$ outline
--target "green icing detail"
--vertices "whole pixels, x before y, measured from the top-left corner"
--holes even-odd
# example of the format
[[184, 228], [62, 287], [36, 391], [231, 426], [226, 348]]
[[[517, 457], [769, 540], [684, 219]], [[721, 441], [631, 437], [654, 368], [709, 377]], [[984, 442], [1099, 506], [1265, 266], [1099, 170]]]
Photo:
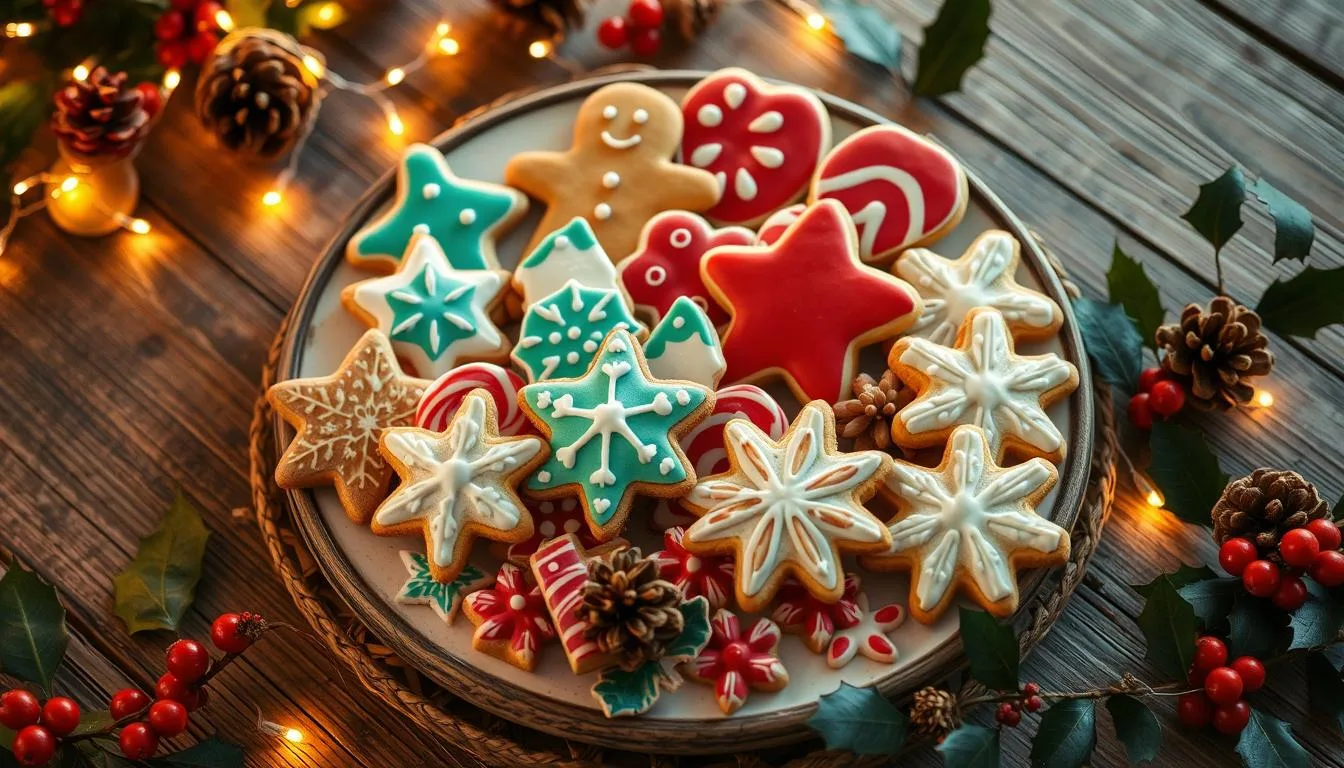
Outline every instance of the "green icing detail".
[[[707, 346], [718, 346], [717, 332], [703, 310], [690, 298], [682, 296], [675, 301], [665, 316], [654, 328], [645, 344], [645, 352], [648, 358], [659, 358], [665, 353], [666, 345], [670, 343], [682, 342], [696, 336]], [[682, 320], [679, 328], [677, 320]]]
[[456, 579], [447, 583], [438, 582], [433, 578], [426, 555], [412, 552], [402, 552], [402, 558], [410, 576], [396, 597], [399, 601], [410, 604], [428, 604], [441, 616], [448, 620], [454, 615], [467, 589], [483, 583], [487, 579], [487, 575], [472, 565], [466, 566]]
[[708, 600], [701, 595], [680, 604], [679, 609], [683, 616], [684, 622], [683, 631], [667, 648], [667, 657], [679, 657], [683, 660], [693, 658], [699, 654], [709, 642], [712, 631], [710, 621]]
[[657, 702], [662, 690], [675, 691], [679, 685], [679, 681], [666, 671], [678, 663], [692, 659], [700, 653], [708, 643], [711, 635], [708, 602], [702, 595], [681, 604], [679, 608], [685, 620], [683, 631], [669, 647], [661, 660], [647, 662], [630, 671], [616, 667], [603, 670], [591, 692], [602, 705], [608, 718], [641, 714], [647, 711]]
[[[549, 234], [520, 265], [520, 268], [532, 268], [544, 262], [550, 255], [555, 246], [556, 239], [561, 236], [565, 237], [573, 248], [580, 251], [586, 251], [600, 247], [592, 228], [584, 218], [576, 217], [568, 225]], [[605, 252], [602, 257], [606, 258]]]
[[513, 358], [527, 370], [532, 381], [580, 377], [587, 371], [602, 342], [613, 329], [632, 330], [639, 329], [640, 325], [627, 308], [618, 291], [610, 289], [586, 288], [571, 280], [555, 292], [527, 309], [522, 322], [518, 344], [513, 351]]
[[474, 284], [453, 279], [432, 264], [427, 264], [420, 274], [405, 287], [387, 293], [385, 297], [393, 316], [390, 324], [392, 340], [413, 344], [423, 350], [430, 360], [438, 360], [458, 341], [475, 336], [479, 331], [474, 319], [476, 311], [473, 305], [473, 299], [476, 288]]

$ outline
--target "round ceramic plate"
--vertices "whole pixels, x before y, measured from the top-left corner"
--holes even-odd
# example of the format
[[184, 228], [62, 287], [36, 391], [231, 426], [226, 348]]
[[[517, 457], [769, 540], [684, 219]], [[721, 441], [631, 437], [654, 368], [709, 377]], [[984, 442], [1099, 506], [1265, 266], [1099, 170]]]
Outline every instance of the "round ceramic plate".
[[[423, 538], [379, 538], [347, 519], [333, 490], [289, 491], [291, 509], [324, 573], [357, 614], [398, 655], [456, 695], [510, 720], [564, 737], [624, 749], [671, 753], [702, 753], [739, 751], [799, 741], [810, 736], [803, 723], [815, 709], [818, 698], [845, 682], [898, 696], [954, 673], [963, 665], [955, 610], [928, 627], [910, 619], [891, 635], [900, 655], [893, 665], [857, 658], [841, 670], [832, 670], [794, 635], [784, 636], [779, 651], [790, 676], [789, 686], [777, 693], [753, 692], [746, 706], [729, 717], [719, 713], [710, 687], [689, 680], [677, 691], [664, 694], [649, 712], [634, 718], [606, 719], [590, 691], [597, 674], [573, 675], [559, 646], [544, 646], [537, 670], [528, 673], [471, 648], [472, 624], [461, 615], [449, 625], [427, 606], [400, 604], [394, 599], [408, 576], [399, 553], [424, 550]], [[1024, 353], [1056, 352], [1080, 367], [1082, 387], [1048, 412], [1069, 442], [1059, 484], [1038, 511], [1067, 529], [1079, 512], [1092, 445], [1092, 396], [1087, 366], [1062, 287], [1026, 229], [969, 170], [971, 201], [965, 220], [932, 248], [954, 258], [985, 228], [1007, 229], [1022, 242], [1023, 261], [1017, 280], [1048, 294], [1066, 310], [1066, 321], [1061, 336], [1049, 342], [1021, 346]], [[501, 183], [506, 160], [521, 150], [564, 150], [570, 145], [572, 121], [584, 97], [601, 86], [621, 79], [642, 81], [678, 100], [703, 72], [641, 72], [600, 77], [543, 91], [497, 106], [440, 136], [435, 142], [457, 175]], [[391, 171], [368, 192], [315, 267], [297, 302], [277, 375], [281, 379], [331, 374], [364, 329], [340, 304], [341, 288], [369, 276], [342, 259], [350, 235], [389, 205], [395, 190]], [[836, 141], [863, 127], [885, 121], [875, 113], [820, 93], [830, 113]], [[903, 575], [862, 572], [863, 586], [873, 608], [893, 602], [906, 603], [909, 582]], [[498, 245], [500, 262], [512, 269], [539, 217], [539, 204], [527, 219]], [[660, 538], [635, 514], [625, 536], [649, 552], [660, 549]], [[1043, 572], [1021, 574], [1022, 604], [1043, 586]], [[472, 563], [492, 575], [499, 562], [480, 544]], [[881, 350], [869, 350], [862, 367], [873, 374], [882, 371]], [[771, 390], [792, 415], [799, 406], [781, 386]], [[280, 446], [292, 439], [292, 429], [276, 420]]]

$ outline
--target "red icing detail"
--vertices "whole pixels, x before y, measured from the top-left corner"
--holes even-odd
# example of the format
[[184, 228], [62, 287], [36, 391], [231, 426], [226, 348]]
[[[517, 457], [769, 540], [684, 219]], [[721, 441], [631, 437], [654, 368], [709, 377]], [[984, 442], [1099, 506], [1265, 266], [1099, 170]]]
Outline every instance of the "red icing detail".
[[884, 656], [895, 653], [895, 648], [890, 639], [883, 635], [870, 635], [867, 640], [870, 650], [875, 653]]
[[711, 322], [717, 326], [728, 321], [728, 313], [712, 299], [705, 287], [700, 274], [700, 265], [703, 255], [712, 248], [725, 245], [747, 245], [753, 242], [755, 235], [749, 230], [737, 226], [714, 230], [701, 216], [683, 211], [666, 211], [653, 217], [644, 227], [639, 245], [635, 253], [622, 261], [618, 266], [623, 284], [637, 308], [653, 313], [655, 322], [665, 314], [678, 297], [689, 297], [704, 309]]
[[709, 602], [711, 611], [726, 607], [734, 595], [734, 563], [732, 558], [710, 555], [696, 555], [687, 551], [682, 544], [685, 529], [675, 526], [664, 533], [664, 549], [655, 555], [661, 576], [680, 587], [686, 600], [703, 595]]
[[544, 641], [556, 637], [539, 587], [529, 585], [524, 571], [512, 564], [506, 563], [500, 567], [494, 587], [466, 595], [467, 615], [477, 624], [473, 639], [478, 641], [497, 642], [507, 640], [509, 649], [529, 668], [534, 664], [536, 655]]
[[861, 620], [863, 615], [856, 602], [860, 584], [859, 576], [847, 574], [844, 583], [844, 589], [840, 600], [835, 603], [825, 603], [815, 597], [799, 582], [789, 578], [780, 588], [772, 617], [785, 631], [801, 635], [805, 645], [815, 653], [822, 653], [830, 643], [835, 631], [856, 626]]
[[797, 397], [805, 402], [820, 398], [832, 403], [846, 396], [855, 372], [859, 346], [893, 337], [917, 318], [918, 298], [908, 284], [890, 274], [862, 264], [857, 257], [854, 226], [840, 204], [831, 200], [811, 205], [774, 245], [759, 247], [730, 246], [716, 249], [706, 256], [701, 272], [716, 294], [727, 305], [733, 318], [721, 342], [728, 367], [726, 379], [733, 382], [782, 374]]
[[730, 714], [746, 702], [750, 689], [774, 691], [782, 689], [788, 683], [788, 674], [776, 654], [780, 633], [779, 627], [769, 619], [758, 618], [745, 633], [737, 616], [722, 608], [711, 618], [711, 636], [705, 648], [684, 667], [691, 679], [714, 684], [716, 699], [724, 714]]
[[721, 179], [722, 197], [706, 214], [716, 220], [733, 223], [751, 223], [802, 196], [830, 142], [830, 123], [824, 106], [810, 91], [794, 86], [771, 86], [745, 70], [733, 68], [713, 73], [695, 85], [681, 102], [685, 125], [682, 143], [682, 162], [712, 172]]
[[770, 245], [777, 241], [782, 235], [800, 216], [807, 206], [800, 203], [779, 210], [769, 216], [758, 228], [755, 243], [759, 245]]
[[465, 396], [475, 389], [485, 389], [495, 404], [500, 435], [538, 434], [517, 403], [517, 392], [525, 383], [521, 377], [512, 371], [490, 363], [469, 363], [450, 370], [427, 387], [418, 407], [415, 420], [416, 426], [438, 432], [446, 430]]
[[532, 536], [522, 542], [511, 544], [507, 550], [507, 559], [524, 564], [542, 543], [558, 536], [573, 534], [580, 545], [586, 549], [598, 547], [602, 544], [592, 533], [587, 524], [584, 509], [575, 496], [552, 500], [536, 500], [524, 497], [524, 503], [535, 523]]
[[903, 621], [903, 608], [895, 603], [881, 608], [874, 614], [875, 621], [880, 624], [899, 622]]
[[543, 599], [561, 639], [572, 669], [577, 673], [590, 671], [603, 663], [603, 655], [594, 642], [586, 638], [587, 622], [579, 618], [577, 609], [582, 600], [582, 589], [589, 576], [584, 552], [577, 544], [574, 536], [562, 536], [544, 543], [531, 558], [532, 571], [541, 590]]

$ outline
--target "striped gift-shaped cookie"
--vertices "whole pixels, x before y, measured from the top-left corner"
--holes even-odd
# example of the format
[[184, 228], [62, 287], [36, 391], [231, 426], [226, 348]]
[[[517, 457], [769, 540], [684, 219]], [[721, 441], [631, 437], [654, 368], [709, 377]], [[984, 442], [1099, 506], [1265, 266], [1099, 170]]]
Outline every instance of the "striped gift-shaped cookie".
[[548, 610], [553, 620], [572, 670], [578, 675], [604, 668], [615, 662], [613, 657], [600, 651], [595, 642], [584, 636], [590, 624], [578, 617], [577, 609], [581, 602], [583, 588], [588, 579], [587, 555], [573, 534], [565, 534], [542, 544], [530, 559], [531, 566]]

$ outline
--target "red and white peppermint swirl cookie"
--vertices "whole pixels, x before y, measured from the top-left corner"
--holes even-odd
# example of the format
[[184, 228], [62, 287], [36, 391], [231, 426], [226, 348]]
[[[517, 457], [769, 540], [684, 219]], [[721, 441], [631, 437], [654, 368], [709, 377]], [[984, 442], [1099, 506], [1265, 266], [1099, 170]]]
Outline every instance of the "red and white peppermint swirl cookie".
[[687, 164], [713, 173], [723, 193], [718, 203], [706, 212], [710, 218], [727, 223], [754, 224], [775, 210], [802, 197], [821, 158], [830, 144], [831, 124], [823, 102], [808, 90], [794, 86], [771, 86], [744, 69], [730, 68], [713, 73], [695, 85], [684, 98], [681, 105], [685, 125], [682, 143], [682, 158]]
[[441, 376], [428, 387], [421, 399], [416, 414], [414, 425], [437, 432], [445, 430], [466, 395], [477, 388], [486, 390], [496, 406], [500, 436], [510, 436], [535, 433], [517, 403], [517, 392], [525, 383], [522, 378], [512, 371], [490, 363], [472, 363], [459, 366]]
[[841, 141], [826, 156], [813, 181], [810, 200], [835, 199], [845, 206], [858, 228], [861, 260], [870, 263], [885, 263], [904, 249], [932, 242], [958, 225], [965, 212], [968, 200], [967, 178], [959, 162], [947, 151], [911, 131], [895, 125], [877, 125], [862, 130]]
[[635, 253], [621, 261], [617, 267], [623, 285], [636, 309], [651, 316], [656, 324], [680, 296], [688, 297], [703, 309], [713, 325], [720, 326], [729, 320], [727, 312], [710, 298], [700, 275], [700, 258], [712, 248], [725, 245], [748, 245], [754, 241], [755, 235], [751, 230], [740, 227], [713, 228], [699, 215], [685, 211], [665, 211], [651, 218], [642, 231], [639, 245]]

